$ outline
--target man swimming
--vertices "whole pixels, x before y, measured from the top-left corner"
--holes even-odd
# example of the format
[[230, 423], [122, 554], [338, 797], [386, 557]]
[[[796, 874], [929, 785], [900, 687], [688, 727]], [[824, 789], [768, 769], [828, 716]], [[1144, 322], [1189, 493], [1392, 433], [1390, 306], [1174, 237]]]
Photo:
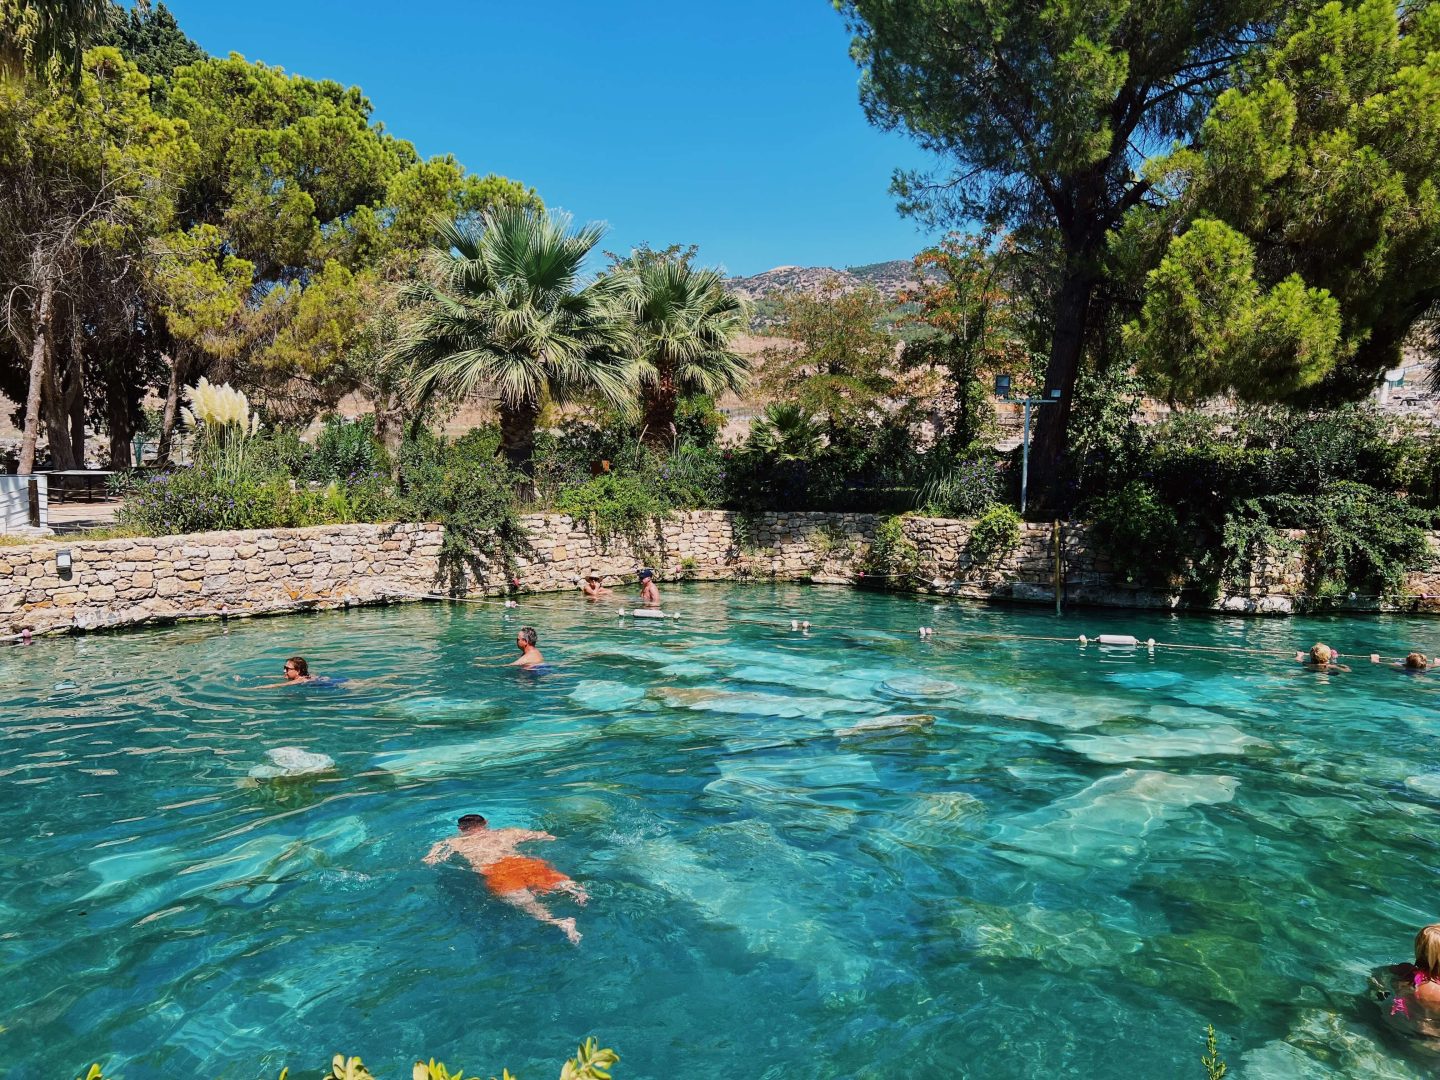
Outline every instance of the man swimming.
[[294, 656], [285, 660], [283, 671], [284, 681], [280, 683], [265, 684], [259, 687], [260, 689], [276, 688], [320, 681], [320, 677], [309, 674], [307, 661], [303, 657]]
[[490, 829], [485, 818], [478, 814], [467, 814], [458, 819], [459, 834], [436, 842], [422, 861], [428, 865], [436, 865], [453, 854], [461, 854], [485, 880], [487, 887], [500, 899], [540, 921], [560, 928], [572, 944], [578, 944], [581, 938], [573, 918], [557, 918], [538, 901], [537, 895], [553, 891], [568, 893], [583, 907], [589, 898], [583, 887], [541, 859], [518, 854], [515, 849], [520, 843], [556, 840], [551, 833], [514, 828]]
[[654, 580], [654, 571], [649, 568], [644, 568], [639, 571], [639, 577], [642, 584], [641, 600], [647, 607], [660, 607], [660, 594]]
[[521, 651], [521, 656], [507, 665], [530, 669], [545, 663], [544, 658], [537, 646], [538, 635], [533, 627], [526, 626], [517, 631], [516, 644]]

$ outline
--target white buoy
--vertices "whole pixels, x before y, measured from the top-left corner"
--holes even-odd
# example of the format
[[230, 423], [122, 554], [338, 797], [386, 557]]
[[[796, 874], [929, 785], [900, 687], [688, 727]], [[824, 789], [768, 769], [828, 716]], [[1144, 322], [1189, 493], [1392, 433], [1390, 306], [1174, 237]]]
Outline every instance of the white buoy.
[[1077, 640], [1081, 647], [1084, 647], [1088, 645], [1088, 639], [1086, 635], [1080, 634]]
[[799, 620], [792, 619], [790, 623], [790, 628], [792, 632], [798, 631], [800, 628]]
[[1130, 635], [1101, 634], [1097, 639], [1100, 645], [1125, 646], [1133, 647], [1139, 644], [1138, 639]]
[[627, 616], [640, 619], [678, 619], [679, 615], [673, 615], [667, 614], [655, 609], [620, 609], [619, 616], [623, 617]]

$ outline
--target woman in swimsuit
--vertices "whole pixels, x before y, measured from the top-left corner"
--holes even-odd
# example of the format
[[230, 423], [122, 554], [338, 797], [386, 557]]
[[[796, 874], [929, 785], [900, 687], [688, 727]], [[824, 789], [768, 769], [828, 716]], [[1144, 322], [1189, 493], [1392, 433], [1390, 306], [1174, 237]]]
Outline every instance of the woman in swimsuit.
[[1414, 944], [1415, 962], [1393, 965], [1372, 977], [1372, 984], [1388, 1012], [1387, 1018], [1391, 1024], [1410, 1034], [1424, 1037], [1428, 1041], [1440, 1038], [1440, 924], [1431, 924], [1417, 932]]

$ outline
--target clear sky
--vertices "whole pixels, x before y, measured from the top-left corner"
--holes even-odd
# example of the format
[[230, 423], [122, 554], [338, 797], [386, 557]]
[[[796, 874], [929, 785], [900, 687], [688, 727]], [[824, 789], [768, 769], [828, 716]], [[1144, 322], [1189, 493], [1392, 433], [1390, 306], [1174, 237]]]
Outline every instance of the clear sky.
[[185, 31], [212, 55], [234, 52], [304, 75], [360, 85], [389, 131], [414, 143], [423, 155], [451, 152], [471, 171], [501, 173], [534, 186], [550, 206], [612, 226], [606, 247], [622, 251], [637, 243], [699, 243], [701, 261], [746, 275], [784, 264], [845, 266], [911, 256], [928, 240], [913, 222], [899, 217], [887, 189], [893, 168], [925, 166], [926, 158], [904, 138], [870, 128], [859, 105], [846, 28], [827, 0], [531, 0], [527, 4], [492, 0], [166, 0]]

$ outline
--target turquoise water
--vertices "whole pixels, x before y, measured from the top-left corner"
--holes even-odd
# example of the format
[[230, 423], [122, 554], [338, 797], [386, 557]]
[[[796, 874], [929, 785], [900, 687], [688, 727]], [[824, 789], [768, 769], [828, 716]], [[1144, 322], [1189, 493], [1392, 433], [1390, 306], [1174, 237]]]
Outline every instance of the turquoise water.
[[[1199, 1077], [1204, 1024], [1215, 1023], [1234, 1077], [1427, 1077], [1435, 1067], [1386, 1034], [1362, 991], [1372, 965], [1406, 959], [1415, 928], [1440, 918], [1440, 675], [1415, 678], [1359, 664], [1351, 675], [1319, 676], [1271, 659], [963, 637], [974, 632], [1064, 636], [1118, 631], [1168, 641], [1289, 649], [1323, 638], [1345, 651], [1435, 646], [1440, 624], [1409, 619], [1244, 621], [1123, 613], [1012, 612], [823, 588], [698, 586], [666, 589], [680, 622], [635, 626], [571, 597], [526, 598], [519, 615], [537, 626], [554, 673], [530, 676], [474, 657], [511, 658], [516, 619], [488, 606], [417, 606], [71, 639], [0, 651], [0, 970], [0, 1056], [7, 1078], [71, 1077], [98, 1058], [131, 1080], [152, 1076], [273, 1077], [284, 1063], [309, 1076], [341, 1050], [398, 1079], [421, 1053], [487, 1076], [506, 1065], [527, 1080], [546, 1080], [578, 1040], [592, 1033], [622, 1054], [616, 1080], [712, 1075], [765, 1077]], [[463, 864], [424, 867], [419, 859], [464, 811], [558, 835], [536, 850], [589, 888], [589, 907], [552, 906], [579, 919], [581, 946], [493, 900]], [[330, 755], [336, 770], [301, 782], [255, 784], [246, 774], [282, 745]], [[345, 687], [256, 690], [296, 651]], [[840, 734], [879, 718], [920, 715], [915, 727]], [[793, 616], [816, 625], [808, 639], [784, 631]], [[921, 623], [936, 627], [931, 644], [908, 636]]]

